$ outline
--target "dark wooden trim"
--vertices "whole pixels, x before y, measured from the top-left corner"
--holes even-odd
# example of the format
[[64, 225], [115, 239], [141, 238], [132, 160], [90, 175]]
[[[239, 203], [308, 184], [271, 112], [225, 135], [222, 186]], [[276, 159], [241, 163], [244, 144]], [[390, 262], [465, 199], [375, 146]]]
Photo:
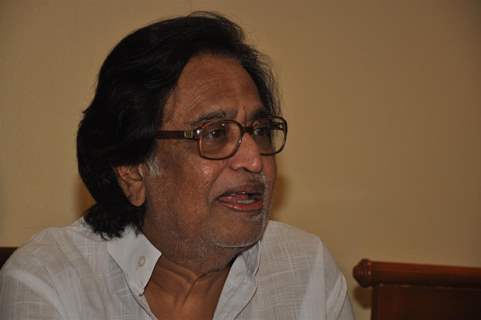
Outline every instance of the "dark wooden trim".
[[444, 266], [432, 265], [403, 263], [383, 262], [379, 262], [363, 259], [354, 267], [353, 272], [354, 277], [362, 287], [374, 287], [380, 284], [416, 285], [431, 286], [444, 286], [464, 288], [481, 288], [481, 268], [471, 267]]
[[0, 269], [6, 261], [7, 261], [10, 256], [17, 248], [18, 247], [0, 247]]

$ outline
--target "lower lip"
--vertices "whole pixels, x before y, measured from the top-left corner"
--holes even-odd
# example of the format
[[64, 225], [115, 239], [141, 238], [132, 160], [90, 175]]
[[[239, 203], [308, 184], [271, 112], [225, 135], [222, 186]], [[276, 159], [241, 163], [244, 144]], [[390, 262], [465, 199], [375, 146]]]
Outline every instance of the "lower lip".
[[217, 202], [223, 206], [233, 210], [244, 212], [248, 212], [257, 211], [261, 210], [263, 207], [263, 201], [261, 200], [256, 200], [251, 203], [247, 204], [244, 204], [236, 202], [226, 202], [218, 200]]

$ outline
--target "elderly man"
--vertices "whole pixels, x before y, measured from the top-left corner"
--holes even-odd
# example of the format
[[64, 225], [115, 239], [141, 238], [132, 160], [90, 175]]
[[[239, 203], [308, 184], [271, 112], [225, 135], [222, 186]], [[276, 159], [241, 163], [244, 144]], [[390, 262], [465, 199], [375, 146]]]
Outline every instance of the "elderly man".
[[271, 75], [258, 52], [243, 42], [243, 33], [238, 26], [223, 17], [207, 13], [199, 13], [151, 24], [129, 35], [114, 48], [102, 66], [94, 99], [85, 112], [77, 137], [79, 172], [96, 202], [83, 218], [68, 227], [43, 231], [15, 253], [2, 270], [0, 290], [0, 319], [353, 319], [344, 279], [329, 253], [317, 237], [280, 223], [269, 221], [272, 195], [276, 177], [275, 155], [284, 149], [288, 125], [280, 115]]

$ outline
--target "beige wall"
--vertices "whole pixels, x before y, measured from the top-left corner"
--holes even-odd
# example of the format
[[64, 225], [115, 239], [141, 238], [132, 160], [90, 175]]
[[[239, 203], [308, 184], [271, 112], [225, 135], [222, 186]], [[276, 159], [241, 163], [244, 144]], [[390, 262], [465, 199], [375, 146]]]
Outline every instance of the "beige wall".
[[67, 224], [77, 218], [91, 201], [78, 178], [75, 159], [75, 133], [81, 113], [91, 99], [99, 66], [111, 47], [126, 33], [156, 19], [199, 9], [219, 11], [231, 17], [244, 27], [251, 41], [271, 57], [280, 82], [284, 112], [290, 124], [288, 147], [279, 158], [280, 178], [274, 217], [320, 235], [331, 249], [348, 279], [358, 319], [368, 319], [368, 310], [359, 303], [363, 293], [355, 287], [349, 270], [362, 256], [382, 260], [408, 261], [481, 266], [481, 93], [481, 5], [479, 1], [272, 1], [130, 1], [90, 1], [2, 0], [0, 6], [0, 245], [19, 245], [42, 228]]

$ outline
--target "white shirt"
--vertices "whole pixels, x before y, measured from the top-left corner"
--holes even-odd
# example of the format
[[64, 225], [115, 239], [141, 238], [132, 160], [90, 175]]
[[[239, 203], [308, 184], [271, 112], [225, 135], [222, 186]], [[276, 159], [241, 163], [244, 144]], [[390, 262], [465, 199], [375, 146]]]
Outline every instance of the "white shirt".
[[[132, 228], [127, 228], [121, 239], [106, 240], [91, 231], [90, 227], [81, 219], [72, 225], [62, 228], [52, 228], [41, 232], [28, 243], [17, 250], [0, 271], [0, 320], [17, 319], [110, 319], [121, 320], [156, 319], [152, 313], [143, 294], [146, 285], [161, 254], [147, 239], [143, 234], [136, 234]], [[281, 223], [270, 221], [262, 240], [235, 259], [225, 283], [214, 316], [214, 320], [227, 319], [304, 319], [353, 320], [351, 306], [347, 295], [346, 282], [328, 251], [317, 237]]]

